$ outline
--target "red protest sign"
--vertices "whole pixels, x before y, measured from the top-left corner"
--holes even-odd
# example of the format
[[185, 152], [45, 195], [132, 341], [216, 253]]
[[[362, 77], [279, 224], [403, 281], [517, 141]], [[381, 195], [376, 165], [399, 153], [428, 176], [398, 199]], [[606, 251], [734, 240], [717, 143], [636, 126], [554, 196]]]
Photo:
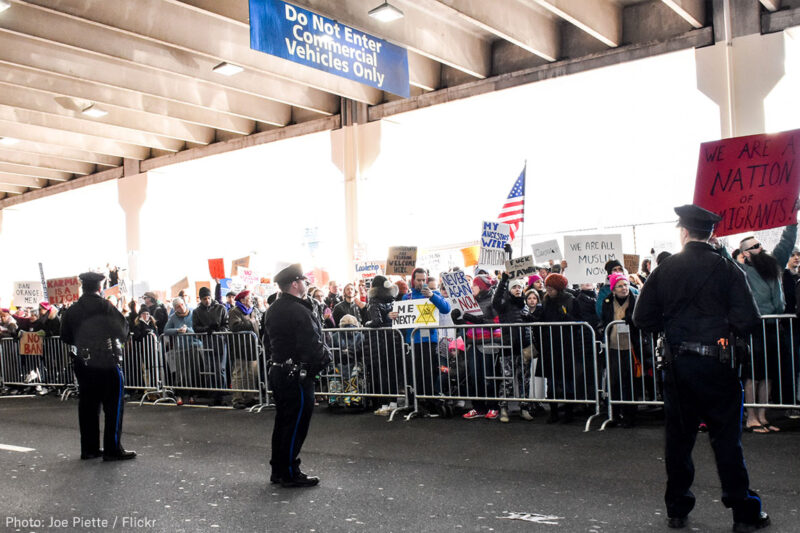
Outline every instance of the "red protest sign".
[[208, 259], [209, 271], [212, 279], [224, 279], [225, 277], [224, 261], [222, 257], [217, 259]]
[[800, 192], [800, 129], [773, 134], [764, 134], [733, 138], [701, 144], [693, 203], [721, 215], [723, 220], [716, 226], [715, 235], [721, 236], [780, 227], [796, 222], [795, 202]]
[[60, 305], [77, 301], [80, 295], [79, 293], [81, 285], [79, 278], [76, 276], [71, 277], [51, 279], [46, 281], [49, 303]]

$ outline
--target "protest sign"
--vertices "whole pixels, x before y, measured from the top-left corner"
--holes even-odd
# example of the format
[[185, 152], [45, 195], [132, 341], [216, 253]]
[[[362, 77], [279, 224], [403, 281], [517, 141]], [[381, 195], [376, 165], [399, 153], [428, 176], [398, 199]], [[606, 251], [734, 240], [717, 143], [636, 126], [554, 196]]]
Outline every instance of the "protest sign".
[[425, 268], [429, 273], [431, 275], [435, 275], [439, 273], [443, 270], [442, 265], [444, 261], [443, 253], [439, 252], [425, 252], [418, 257], [416, 264], [417, 267]]
[[42, 336], [35, 332], [21, 332], [19, 351], [20, 355], [43, 355], [43, 347]]
[[158, 302], [162, 302], [166, 301], [166, 291], [164, 290], [158, 290], [154, 291], [151, 291], [155, 293]]
[[[196, 281], [195, 284], [195, 297], [196, 295], [199, 299], [199, 293], [201, 288], [205, 287], [211, 290], [211, 285], [210, 281]], [[213, 292], [212, 290], [212, 294], [213, 296]]]
[[439, 319], [439, 315], [437, 307], [426, 298], [418, 299], [395, 301], [393, 305], [393, 311], [398, 312], [398, 317], [392, 321], [392, 328], [403, 329], [412, 328], [429, 325], [438, 325]]
[[223, 258], [217, 258], [215, 259], [208, 259], [209, 271], [210, 275], [212, 279], [220, 279], [225, 278], [224, 263]]
[[462, 271], [448, 272], [441, 273], [441, 277], [443, 285], [452, 304], [464, 313], [468, 313], [476, 315], [482, 315], [481, 309], [473, 295], [470, 283], [466, 278], [466, 274]]
[[220, 281], [221, 290], [221, 294], [223, 301], [229, 291], [237, 294], [246, 288], [241, 279], [237, 276], [232, 278], [225, 278]]
[[480, 252], [480, 247], [477, 245], [461, 249], [463, 260], [464, 266], [467, 267], [478, 265], [478, 261]]
[[119, 299], [121, 294], [120, 287], [119, 285], [115, 285], [113, 286], [103, 290], [103, 297], [106, 298], [113, 296]]
[[250, 255], [242, 258], [236, 259], [232, 261], [231, 273], [231, 277], [239, 275], [239, 268], [249, 268]]
[[571, 284], [596, 283], [605, 281], [607, 274], [604, 267], [605, 263], [612, 259], [623, 260], [621, 234], [611, 234], [609, 235], [596, 235], [564, 236], [565, 251], [565, 258], [569, 266], [569, 272], [568, 279]]
[[243, 283], [247, 286], [252, 286], [256, 284], [260, 283], [260, 275], [257, 275], [252, 269], [244, 268], [239, 268], [239, 275]]
[[628, 273], [633, 274], [637, 273], [639, 269], [639, 265], [640, 257], [638, 254], [623, 254], [624, 262], [623, 260], [623, 265], [625, 269]]
[[46, 281], [48, 291], [49, 303], [60, 305], [72, 303], [78, 299], [80, 295], [80, 289], [81, 285], [80, 280], [76, 275], [71, 277], [50, 279]]
[[14, 282], [14, 292], [13, 305], [19, 308], [30, 307], [36, 307], [44, 298], [44, 294], [42, 284], [40, 281], [21, 281], [19, 282]]
[[506, 262], [505, 267], [506, 271], [511, 279], [523, 278], [537, 273], [537, 270], [534, 264], [533, 256], [531, 255], [521, 257], [512, 259]]
[[510, 240], [510, 226], [503, 223], [484, 221], [482, 227], [480, 250], [480, 255], [478, 263], [479, 266], [491, 269], [498, 267], [504, 267], [506, 258], [505, 246]]
[[386, 263], [386, 275], [410, 275], [413, 271], [416, 264], [417, 250], [417, 246], [396, 246], [390, 247]]
[[563, 259], [558, 242], [554, 239], [537, 243], [532, 245], [532, 251], [535, 261], [540, 264], [544, 264], [552, 260], [555, 262], [559, 262]]
[[355, 264], [355, 270], [357, 278], [366, 280], [371, 279], [380, 274], [383, 270], [382, 264], [377, 261], [357, 261]]
[[185, 290], [189, 288], [189, 282], [188, 277], [185, 277], [179, 281], [173, 285], [172, 285], [171, 289], [171, 293], [173, 297], [177, 296], [181, 290]]
[[722, 219], [716, 226], [715, 235], [722, 236], [768, 229], [796, 223], [796, 211], [793, 206], [800, 192], [800, 129], [773, 134], [764, 134], [725, 139], [701, 144], [693, 203], [721, 215]]

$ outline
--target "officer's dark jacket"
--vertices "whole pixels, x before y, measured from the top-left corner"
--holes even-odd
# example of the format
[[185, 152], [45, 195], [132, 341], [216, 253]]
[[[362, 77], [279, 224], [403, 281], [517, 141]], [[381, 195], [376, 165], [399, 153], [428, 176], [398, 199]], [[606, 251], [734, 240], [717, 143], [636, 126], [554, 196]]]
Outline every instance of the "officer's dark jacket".
[[195, 333], [206, 333], [216, 331], [228, 331], [228, 313], [225, 307], [217, 302], [212, 300], [211, 305], [207, 307], [201, 304], [196, 307], [192, 312], [192, 328]]
[[321, 365], [325, 363], [327, 354], [323, 341], [322, 328], [320, 322], [313, 313], [313, 303], [306, 299], [300, 299], [288, 293], [282, 293], [278, 299], [268, 308], [265, 320], [267, 342], [265, 347], [272, 360], [278, 363], [291, 359], [295, 362], [302, 362], [314, 365]]
[[722, 258], [708, 243], [689, 241], [683, 251], [666, 259], [653, 271], [642, 289], [633, 314], [633, 319], [636, 326], [646, 331], [664, 331], [669, 344], [678, 344], [682, 342], [699, 342], [713, 346], [719, 338], [728, 337], [731, 331], [738, 335], [745, 335], [760, 324], [759, 313], [743, 272], [732, 261]]
[[60, 334], [61, 340], [67, 344], [76, 346], [80, 348], [94, 348], [107, 346], [106, 339], [118, 339], [123, 342], [127, 339], [129, 331], [128, 324], [123, 315], [109, 302], [96, 293], [88, 293], [81, 296], [78, 301], [67, 309], [62, 320]]

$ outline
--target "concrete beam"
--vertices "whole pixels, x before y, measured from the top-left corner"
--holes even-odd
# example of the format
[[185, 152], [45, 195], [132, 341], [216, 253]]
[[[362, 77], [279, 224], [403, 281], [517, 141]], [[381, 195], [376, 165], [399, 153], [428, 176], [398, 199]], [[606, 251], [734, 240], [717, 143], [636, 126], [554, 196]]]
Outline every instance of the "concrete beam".
[[373, 121], [389, 117], [393, 115], [491, 92], [585, 71], [685, 49], [713, 45], [713, 31], [709, 26], [701, 29], [691, 31], [667, 40], [633, 44], [590, 55], [586, 57], [558, 62], [506, 74], [483, 80], [422, 95], [408, 99], [370, 107], [368, 120]]
[[705, 4], [705, 0], [662, 0], [662, 2], [668, 6], [685, 20], [691, 24], [695, 28], [700, 28], [704, 26], [706, 21]]
[[782, 31], [795, 26], [800, 26], [800, 7], [797, 8], [779, 11], [772, 13], [764, 13], [761, 18], [762, 33], [773, 33]]
[[622, 34], [622, 8], [613, 0], [531, 0], [588, 33], [610, 47], [620, 46]]
[[25, 156], [42, 157], [44, 156], [83, 164], [98, 165], [106, 167], [118, 166], [122, 164], [122, 158], [88, 151], [83, 149], [66, 147], [55, 144], [49, 144], [38, 139], [33, 141], [29, 140], [24, 140], [13, 147], [14, 152]]
[[33, 189], [39, 189], [48, 185], [48, 180], [29, 176], [22, 176], [15, 174], [11, 174], [0, 171], [0, 184], [20, 186]]
[[41, 178], [54, 181], [67, 181], [74, 176], [70, 173], [47, 169], [38, 168], [22, 165], [13, 164], [0, 161], [0, 172], [15, 175], [36, 178]]
[[779, 10], [781, 6], [781, 0], [760, 0], [761, 4], [767, 9], [772, 12]]
[[459, 16], [473, 24], [548, 61], [558, 60], [560, 44], [558, 23], [537, 12], [528, 5], [515, 0], [496, 0], [489, 2], [482, 0], [438, 0], [443, 4], [449, 7]]
[[0, 200], [0, 210], [15, 205], [29, 201], [54, 195], [76, 189], [82, 187], [104, 182], [122, 177], [122, 167], [116, 167], [105, 171], [74, 179], [70, 181], [50, 186], [13, 197], [8, 197]]
[[7, 149], [4, 147], [0, 147], [0, 162], [23, 166], [29, 168], [34, 172], [41, 171], [56, 171], [66, 173], [70, 175], [85, 175], [95, 172], [95, 165], [90, 163], [86, 163], [28, 152], [23, 152], [12, 149]]

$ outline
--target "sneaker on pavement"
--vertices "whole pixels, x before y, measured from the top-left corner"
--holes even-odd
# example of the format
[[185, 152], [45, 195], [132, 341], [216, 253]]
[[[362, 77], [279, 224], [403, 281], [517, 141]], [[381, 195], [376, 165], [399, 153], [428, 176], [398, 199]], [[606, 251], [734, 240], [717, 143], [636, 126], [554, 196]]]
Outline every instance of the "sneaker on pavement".
[[786, 411], [786, 417], [792, 419], [800, 419], [800, 409], [790, 409]]
[[507, 408], [503, 407], [505, 408], [501, 408], [499, 418], [502, 423], [506, 423], [510, 422], [510, 420]]
[[521, 418], [527, 421], [530, 421], [534, 419], [533, 415], [530, 410], [526, 409], [521, 409], [520, 414]]
[[499, 411], [497, 410], [490, 410], [486, 412], [485, 418], [490, 419], [497, 419], [499, 416]]
[[487, 415], [483, 414], [485, 413], [479, 413], [477, 410], [473, 409], [463, 415], [462, 414], [462, 418], [467, 419], [471, 419], [482, 418]]

